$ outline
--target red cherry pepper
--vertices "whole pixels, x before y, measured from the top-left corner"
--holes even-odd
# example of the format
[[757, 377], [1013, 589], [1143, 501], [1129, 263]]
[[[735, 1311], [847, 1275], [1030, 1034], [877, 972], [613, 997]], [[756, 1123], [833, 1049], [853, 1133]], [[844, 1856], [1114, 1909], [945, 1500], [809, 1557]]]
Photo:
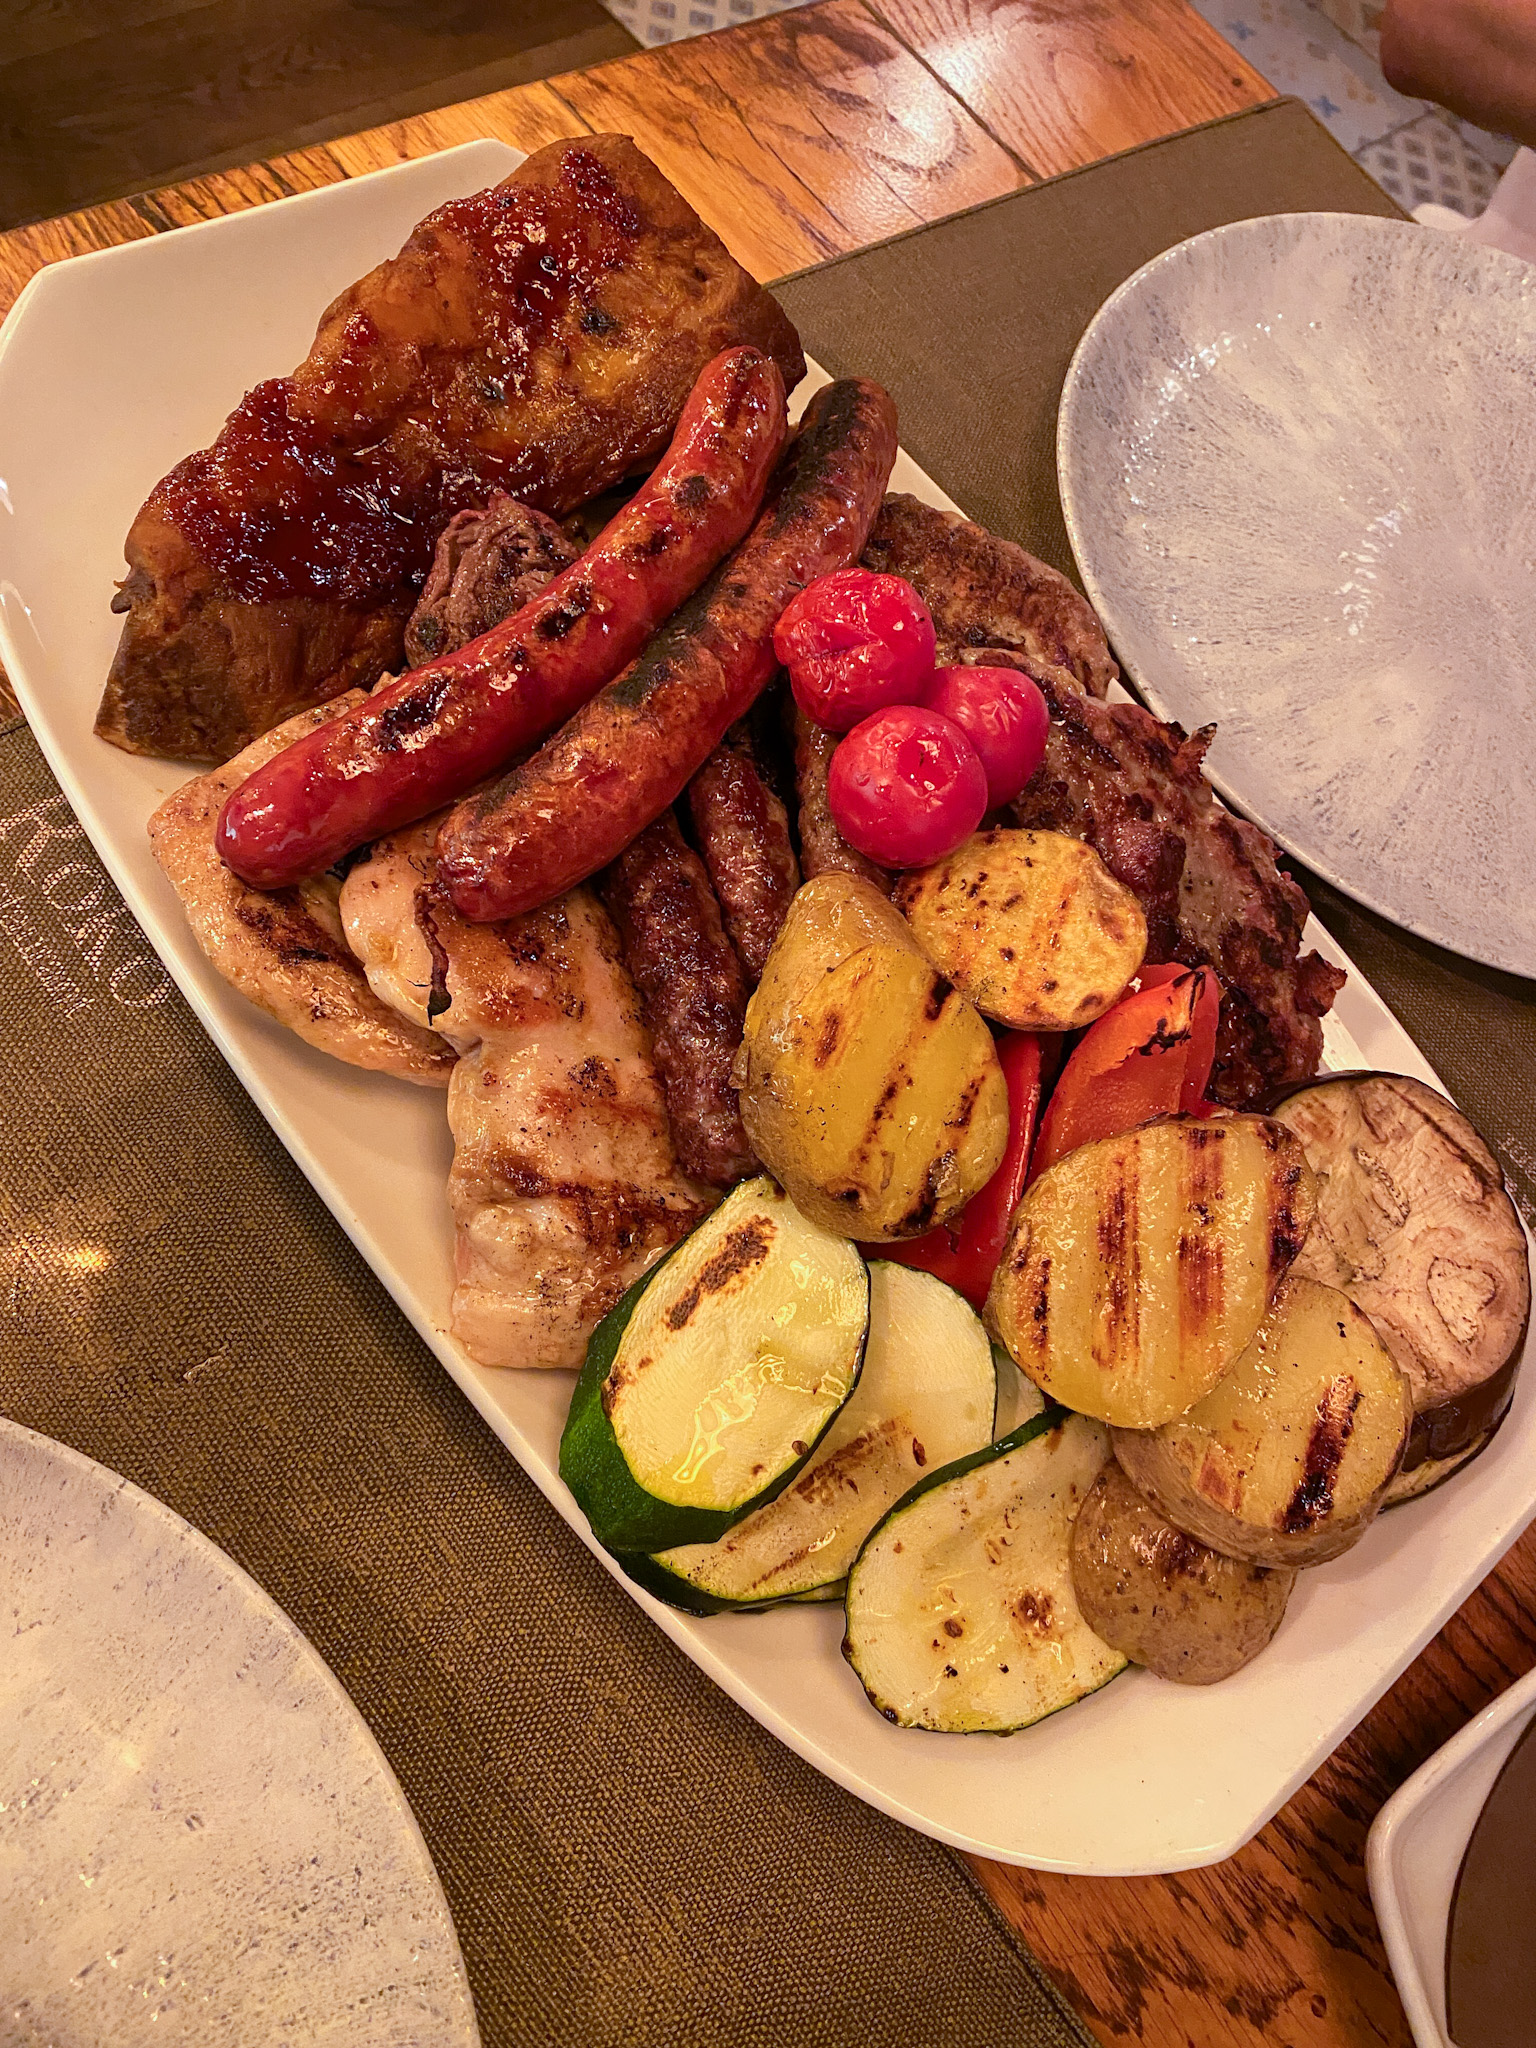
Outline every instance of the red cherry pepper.
[[965, 1296], [979, 1311], [983, 1305], [1005, 1242], [1012, 1213], [1024, 1188], [1039, 1107], [1041, 1055], [1040, 1038], [1025, 1032], [1007, 1032], [996, 1044], [1008, 1088], [1010, 1108], [1010, 1134], [1004, 1157], [996, 1172], [953, 1221], [912, 1240], [862, 1248], [868, 1258], [886, 1258], [930, 1272]]
[[1208, 1114], [1204, 1093], [1213, 1066], [1222, 990], [1213, 970], [1174, 965], [1143, 967], [1129, 993], [1087, 1030], [1068, 1060], [1044, 1114], [1029, 1174], [1031, 1181], [1076, 1147], [1122, 1133], [1160, 1114]]

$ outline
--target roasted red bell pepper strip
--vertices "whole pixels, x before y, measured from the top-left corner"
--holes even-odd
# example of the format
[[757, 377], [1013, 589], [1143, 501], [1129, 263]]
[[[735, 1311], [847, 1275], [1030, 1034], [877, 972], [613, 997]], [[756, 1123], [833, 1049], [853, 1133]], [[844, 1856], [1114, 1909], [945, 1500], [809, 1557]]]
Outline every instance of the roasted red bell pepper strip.
[[1214, 1060], [1222, 988], [1212, 969], [1174, 966], [1143, 967], [1131, 992], [1088, 1029], [1068, 1060], [1045, 1111], [1028, 1176], [1031, 1181], [1076, 1147], [1129, 1130], [1159, 1114], [1204, 1114], [1204, 1094]]
[[997, 1052], [1007, 1082], [1010, 1106], [1010, 1133], [1005, 1155], [996, 1173], [949, 1225], [939, 1226], [917, 1239], [864, 1248], [867, 1257], [891, 1259], [930, 1272], [965, 1296], [979, 1310], [985, 1301], [1007, 1234], [1009, 1221], [1025, 1184], [1039, 1109], [1041, 1045], [1033, 1033], [1009, 1032], [997, 1041]]

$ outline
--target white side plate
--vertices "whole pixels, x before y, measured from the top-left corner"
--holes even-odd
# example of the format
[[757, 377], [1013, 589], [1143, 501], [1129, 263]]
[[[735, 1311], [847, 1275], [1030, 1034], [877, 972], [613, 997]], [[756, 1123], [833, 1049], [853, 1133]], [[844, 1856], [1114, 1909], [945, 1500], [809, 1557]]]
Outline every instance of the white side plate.
[[169, 1508], [81, 1454], [0, 1418], [0, 1568], [6, 1638], [0, 1680], [0, 2039], [10, 2043], [111, 2043], [113, 2048], [200, 2048], [213, 2040], [234, 2048], [312, 2048], [344, 2040], [350, 2048], [476, 2048], [479, 2034], [449, 1912], [425, 1845], [399, 1786], [356, 1708], [311, 1645], [252, 1580]]
[[1531, 1672], [1492, 1702], [1406, 1781], [1376, 1816], [1367, 1841], [1367, 1875], [1388, 1956], [1418, 2048], [1454, 2048], [1446, 2028], [1446, 1959], [1450, 1907], [1469, 1840], [1498, 1775], [1536, 1711], [1536, 1672]]
[[[413, 221], [447, 196], [505, 174], [514, 153], [486, 142], [232, 218], [60, 265], [33, 281], [0, 335], [0, 465], [10, 512], [0, 511], [0, 650], [57, 779], [153, 945], [275, 1131], [444, 1366], [583, 1540], [590, 1538], [555, 1469], [570, 1378], [477, 1369], [446, 1333], [453, 1242], [443, 1189], [451, 1153], [441, 1097], [331, 1062], [270, 1023], [213, 975], [148, 850], [144, 821], [185, 771], [120, 753], [94, 739], [91, 724], [118, 630], [107, 606], [127, 527], [148, 489], [179, 456], [208, 440], [247, 386], [300, 359], [327, 298], [398, 244]], [[1167, 1871], [1218, 1861], [1240, 1846], [1317, 1767], [1536, 1515], [1536, 1375], [1526, 1375], [1507, 1426], [1487, 1455], [1421, 1504], [1393, 1512], [1344, 1560], [1304, 1575], [1276, 1644], [1237, 1678], [1202, 1693], [1132, 1672], [1080, 1706], [1010, 1740], [899, 1732], [871, 1710], [839, 1654], [840, 1608], [795, 1607], [762, 1616], [684, 1617], [618, 1579], [674, 1641], [761, 1723], [840, 1784], [919, 1830], [1000, 1860], [1095, 1874]], [[1332, 1065], [1368, 1064], [1435, 1079], [1414, 1046], [1362, 979], [1353, 975], [1328, 1030]], [[904, 455], [892, 482], [938, 504], [950, 503]], [[1314, 924], [1311, 935], [1330, 959], [1342, 957]]]

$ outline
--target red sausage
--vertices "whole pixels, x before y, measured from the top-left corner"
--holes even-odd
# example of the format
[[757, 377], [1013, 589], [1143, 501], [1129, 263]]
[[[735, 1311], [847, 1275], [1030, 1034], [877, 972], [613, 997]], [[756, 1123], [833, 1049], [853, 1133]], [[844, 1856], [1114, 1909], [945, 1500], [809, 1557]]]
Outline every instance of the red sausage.
[[896, 455], [896, 409], [884, 389], [865, 380], [843, 380], [818, 393], [770, 488], [769, 498], [746, 540], [627, 670], [582, 708], [540, 751], [493, 787], [457, 804], [439, 830], [439, 873], [461, 915], [482, 923], [512, 916], [552, 899], [608, 863], [677, 797], [732, 723], [745, 712], [775, 671], [772, 630], [786, 603], [811, 580], [857, 560], [877, 512]]
[[346, 852], [443, 805], [549, 733], [622, 669], [742, 536], [756, 513], [786, 430], [786, 398], [778, 366], [756, 348], [740, 347], [717, 355], [698, 377], [661, 465], [576, 562], [551, 581], [531, 602], [473, 642], [378, 689], [354, 711], [296, 742], [245, 781], [227, 800], [217, 828], [217, 846], [228, 867], [254, 887], [276, 890], [323, 871]]

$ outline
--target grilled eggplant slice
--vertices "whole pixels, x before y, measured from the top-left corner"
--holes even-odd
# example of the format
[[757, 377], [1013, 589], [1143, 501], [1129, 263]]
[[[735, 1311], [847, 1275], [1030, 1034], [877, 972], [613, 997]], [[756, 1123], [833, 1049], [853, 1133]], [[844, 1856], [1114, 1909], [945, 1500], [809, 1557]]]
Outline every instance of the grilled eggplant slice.
[[1070, 1558], [1073, 1522], [1109, 1455], [1105, 1432], [1088, 1418], [1051, 1408], [997, 1443], [925, 1479], [871, 1533], [849, 1575], [845, 1652], [873, 1705], [899, 1726], [951, 1732], [1013, 1732], [1074, 1703], [1122, 1672], [1128, 1659], [1098, 1638], [1081, 1615], [1073, 1588]]
[[859, 1382], [802, 1473], [768, 1505], [742, 1520], [714, 1544], [685, 1546], [625, 1563], [632, 1576], [672, 1604], [705, 1613], [818, 1595], [842, 1586], [850, 1565], [873, 1525], [925, 1473], [985, 1446], [992, 1438], [999, 1383], [991, 1347], [977, 1314], [962, 1296], [926, 1272], [883, 1261], [870, 1266], [870, 1327]]
[[1288, 1279], [1251, 1345], [1223, 1381], [1188, 1413], [1151, 1432], [1114, 1430], [1114, 1453], [1130, 1479], [1174, 1526], [1226, 1555], [1256, 1564], [1304, 1566], [1322, 1563], [1354, 1545], [1373, 1520], [1405, 1450], [1411, 1416], [1409, 1386], [1365, 1315], [1339, 1292], [1310, 1280]]
[[1478, 1456], [1496, 1434], [1499, 1424], [1495, 1423], [1465, 1448], [1444, 1458], [1425, 1457], [1411, 1466], [1407, 1462], [1407, 1457], [1388, 1487], [1382, 1505], [1384, 1510], [1420, 1498], [1433, 1491]]
[[1193, 1407], [1229, 1369], [1252, 1339], [1312, 1220], [1315, 1187], [1298, 1139], [1266, 1117], [1240, 1115], [1210, 1119], [1170, 1118], [1074, 1150], [1033, 1184], [1018, 1207], [987, 1303], [987, 1320], [1022, 1371], [1057, 1402], [1110, 1423], [1138, 1429], [1154, 1428]]
[[1459, 1110], [1438, 1092], [1409, 1077], [1361, 1072], [1327, 1079], [1290, 1094], [1273, 1111], [1301, 1140], [1320, 1183], [1317, 1222], [1293, 1270], [1345, 1292], [1369, 1317], [1413, 1387], [1414, 1424], [1403, 1466], [1404, 1479], [1425, 1462], [1440, 1466], [1488, 1440], [1508, 1407], [1529, 1322], [1531, 1290], [1527, 1239], [1492, 1151]]
[[1082, 1028], [1110, 1009], [1144, 961], [1147, 922], [1136, 895], [1112, 876], [1097, 852], [1084, 841], [1057, 833], [998, 829], [976, 834], [944, 861], [898, 878], [892, 900], [909, 921], [926, 955], [985, 1014], [1016, 1028], [1054, 1032]]
[[601, 1543], [619, 1553], [655, 1550], [681, 1543], [711, 1541], [778, 1493], [801, 1470], [858, 1380], [868, 1320], [868, 1272], [852, 1245], [808, 1222], [770, 1179], [745, 1181], [663, 1261], [630, 1290], [592, 1336], [562, 1439], [559, 1469]]
[[1297, 1575], [1293, 1568], [1257, 1565], [1228, 1558], [1175, 1528], [1140, 1494], [1117, 1464], [1110, 1464], [1100, 1476], [1077, 1517], [1072, 1546], [1073, 1585], [1084, 1618], [1103, 1640], [1160, 1676], [1181, 1684], [1205, 1685], [1227, 1678], [1252, 1660], [1275, 1636]]

